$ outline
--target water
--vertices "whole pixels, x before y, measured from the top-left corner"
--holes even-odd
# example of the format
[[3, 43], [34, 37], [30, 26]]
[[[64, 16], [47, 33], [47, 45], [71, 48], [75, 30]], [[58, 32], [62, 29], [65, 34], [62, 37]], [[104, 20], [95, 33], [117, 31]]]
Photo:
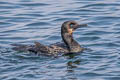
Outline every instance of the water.
[[[120, 0], [67, 0], [63, 1], [59, 0], [58, 1], [54, 0], [0, 0], [0, 80], [120, 80], [120, 24]], [[9, 44], [16, 43], [29, 44], [33, 44], [34, 41], [38, 41], [44, 44], [48, 45], [56, 42], [61, 41], [60, 28], [62, 23], [68, 20], [74, 20], [80, 23], [87, 23], [88, 27], [78, 29], [74, 34], [75, 39], [84, 47], [89, 48], [80, 55], [75, 55], [63, 56], [56, 58], [51, 57], [39, 56], [33, 54], [25, 53], [19, 53], [11, 50], [12, 46]]]

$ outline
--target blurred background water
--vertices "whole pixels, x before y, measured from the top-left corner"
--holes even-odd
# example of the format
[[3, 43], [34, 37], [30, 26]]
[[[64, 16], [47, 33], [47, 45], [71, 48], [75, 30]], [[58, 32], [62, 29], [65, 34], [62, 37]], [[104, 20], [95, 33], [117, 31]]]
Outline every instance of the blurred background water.
[[[62, 0], [25, 0], [0, 0], [0, 80], [120, 80], [120, 25], [120, 0]], [[80, 23], [87, 23], [89, 27], [78, 29], [74, 34], [75, 39], [84, 47], [85, 47], [91, 50], [85, 51], [79, 55], [63, 56], [56, 58], [47, 57], [43, 56], [38, 56], [33, 54], [25, 53], [19, 53], [11, 50], [10, 44], [15, 43], [29, 44], [33, 44], [34, 41], [38, 41], [44, 44], [48, 45], [56, 42], [61, 41], [60, 29], [63, 22], [68, 20], [74, 20]]]

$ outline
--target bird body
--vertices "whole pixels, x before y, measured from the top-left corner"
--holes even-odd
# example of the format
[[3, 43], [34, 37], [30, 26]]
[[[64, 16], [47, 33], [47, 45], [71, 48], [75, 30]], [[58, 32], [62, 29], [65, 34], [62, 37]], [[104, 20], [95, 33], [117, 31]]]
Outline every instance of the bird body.
[[29, 45], [15, 44], [11, 44], [14, 46], [13, 49], [13, 50], [20, 51], [26, 51], [33, 52], [38, 54], [49, 55], [57, 55], [62, 53], [66, 54], [67, 53], [74, 53], [81, 52], [85, 49], [81, 47], [78, 42], [74, 40], [72, 35], [74, 30], [75, 30], [80, 27], [84, 26], [88, 26], [85, 24], [79, 25], [77, 22], [73, 21], [67, 21], [63, 23], [61, 29], [61, 35], [63, 42], [64, 43], [58, 43], [49, 45], [49, 46], [41, 44], [42, 43], [36, 42], [35, 41], [34, 45]]

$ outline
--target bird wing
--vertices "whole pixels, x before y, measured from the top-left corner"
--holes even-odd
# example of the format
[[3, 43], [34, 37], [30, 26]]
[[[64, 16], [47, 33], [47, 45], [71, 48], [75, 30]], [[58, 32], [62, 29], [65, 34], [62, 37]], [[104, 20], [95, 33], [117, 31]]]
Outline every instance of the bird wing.
[[27, 51], [33, 52], [39, 55], [39, 54], [42, 55], [42, 54], [45, 55], [49, 56], [53, 55], [57, 55], [59, 53], [67, 53], [68, 51], [65, 45], [63, 44], [65, 43], [56, 43], [49, 46], [44, 45], [38, 42], [34, 42], [34, 45], [30, 45], [18, 44], [13, 44], [11, 45], [15, 47], [11, 48], [16, 51], [28, 52]]
[[67, 49], [67, 48], [64, 42], [59, 42], [52, 44], [49, 46], [54, 46], [52, 45], [56, 46], [66, 49]]

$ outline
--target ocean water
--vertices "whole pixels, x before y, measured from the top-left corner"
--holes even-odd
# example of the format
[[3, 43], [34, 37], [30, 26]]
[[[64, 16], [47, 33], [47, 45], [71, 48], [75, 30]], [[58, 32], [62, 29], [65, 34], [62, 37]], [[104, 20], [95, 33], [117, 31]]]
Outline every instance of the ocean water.
[[[120, 25], [120, 0], [56, 0], [4, 0], [0, 0], [0, 80], [120, 80]], [[33, 54], [23, 52], [23, 53], [16, 52], [10, 49], [13, 47], [9, 44], [17, 43], [26, 44], [33, 44], [35, 40], [47, 45], [60, 41], [61, 41], [60, 29], [63, 22], [68, 20], [74, 20], [81, 24], [83, 23], [88, 24], [88, 27], [80, 28], [75, 31], [74, 38], [84, 47], [88, 49], [83, 52], [77, 55], [60, 56], [56, 58], [52, 57], [40, 56]]]

